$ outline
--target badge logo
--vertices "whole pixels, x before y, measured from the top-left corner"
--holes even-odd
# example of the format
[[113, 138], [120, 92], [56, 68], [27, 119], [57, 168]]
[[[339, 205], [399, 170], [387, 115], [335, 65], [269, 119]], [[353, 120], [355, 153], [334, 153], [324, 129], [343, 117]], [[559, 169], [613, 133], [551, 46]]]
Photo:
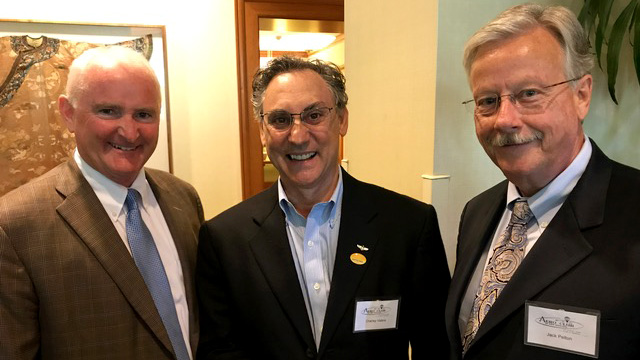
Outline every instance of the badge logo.
[[365, 264], [367, 260], [365, 256], [363, 254], [359, 253], [354, 253], [350, 255], [350, 259], [353, 263], [357, 265], [361, 265]]

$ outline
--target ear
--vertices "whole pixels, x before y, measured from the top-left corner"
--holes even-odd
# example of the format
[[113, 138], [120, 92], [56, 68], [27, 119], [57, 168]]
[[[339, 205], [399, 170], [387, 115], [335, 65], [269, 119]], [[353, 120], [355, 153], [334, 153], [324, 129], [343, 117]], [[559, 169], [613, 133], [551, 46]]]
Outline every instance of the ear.
[[259, 121], [259, 125], [260, 139], [263, 147], [267, 145], [266, 142], [267, 139], [266, 138], [267, 136], [264, 121]]
[[344, 137], [346, 135], [348, 128], [348, 117], [349, 113], [347, 108], [346, 107], [337, 115], [339, 116], [340, 130], [340, 135]]
[[589, 73], [579, 80], [577, 85], [575, 89], [575, 94], [576, 112], [581, 122], [587, 115], [589, 110], [591, 97], [592, 93], [592, 77]]
[[61, 95], [58, 99], [58, 105], [60, 113], [66, 124], [69, 131], [73, 133], [75, 129], [75, 124], [73, 118], [74, 113], [74, 109], [72, 105], [67, 96]]

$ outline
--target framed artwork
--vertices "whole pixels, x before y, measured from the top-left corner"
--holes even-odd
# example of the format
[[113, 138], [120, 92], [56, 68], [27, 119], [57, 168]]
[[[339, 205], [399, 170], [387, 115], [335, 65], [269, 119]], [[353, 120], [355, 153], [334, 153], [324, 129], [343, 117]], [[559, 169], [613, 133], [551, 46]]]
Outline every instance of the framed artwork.
[[49, 170], [70, 157], [75, 149], [75, 140], [72, 134], [67, 130], [58, 110], [57, 97], [64, 92], [69, 67], [72, 61], [84, 51], [94, 47], [116, 44], [131, 47], [145, 55], [156, 73], [162, 90], [162, 108], [158, 146], [146, 166], [172, 172], [172, 164], [166, 46], [165, 26], [145, 25], [73, 23], [23, 20], [0, 20], [0, 196]]

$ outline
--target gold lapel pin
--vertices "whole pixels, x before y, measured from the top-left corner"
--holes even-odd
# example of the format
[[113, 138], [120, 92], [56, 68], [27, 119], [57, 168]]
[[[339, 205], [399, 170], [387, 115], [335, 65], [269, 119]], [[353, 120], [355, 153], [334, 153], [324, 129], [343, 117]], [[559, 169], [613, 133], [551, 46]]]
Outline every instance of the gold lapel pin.
[[362, 245], [357, 244], [356, 246], [362, 251], [367, 251], [370, 250], [366, 247]]
[[350, 255], [350, 259], [353, 263], [357, 265], [361, 265], [365, 264], [367, 260], [365, 256], [363, 254], [359, 253], [354, 253]]

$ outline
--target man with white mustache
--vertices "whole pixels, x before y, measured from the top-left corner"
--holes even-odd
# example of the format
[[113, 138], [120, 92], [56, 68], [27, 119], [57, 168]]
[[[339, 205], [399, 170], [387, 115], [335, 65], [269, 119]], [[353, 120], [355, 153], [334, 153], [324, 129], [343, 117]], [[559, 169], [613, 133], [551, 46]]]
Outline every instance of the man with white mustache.
[[465, 46], [464, 63], [473, 95], [474, 117], [477, 137], [487, 154], [507, 179], [469, 201], [463, 210], [459, 228], [456, 264], [447, 303], [446, 317], [448, 337], [452, 345], [451, 359], [574, 359], [588, 357], [603, 359], [640, 359], [640, 250], [640, 236], [636, 227], [640, 197], [640, 171], [610, 160], [584, 133], [582, 123], [588, 113], [591, 97], [593, 60], [587, 37], [574, 14], [566, 8], [526, 4], [508, 9], [473, 35]]
[[198, 231], [203, 219], [202, 207], [194, 187], [168, 173], [144, 167], [157, 145], [161, 107], [160, 86], [152, 68], [142, 54], [124, 47], [100, 47], [83, 52], [71, 65], [65, 94], [58, 99], [59, 109], [70, 131], [74, 133], [77, 146], [73, 157], [42, 176], [0, 198], [0, 353], [1, 359], [164, 359], [187, 360], [194, 358], [198, 332], [194, 277]]
[[334, 64], [284, 57], [276, 58], [253, 77], [253, 111], [260, 124], [261, 140], [281, 177], [274, 186], [226, 211], [208, 222], [201, 228], [197, 272], [197, 282], [201, 313], [201, 340], [198, 350], [199, 359], [408, 359], [410, 343], [414, 359], [444, 358], [448, 350], [443, 317], [449, 274], [434, 208], [427, 204], [357, 180], [341, 169], [339, 163], [340, 137], [346, 135], [348, 124], [347, 96], [344, 76]]

